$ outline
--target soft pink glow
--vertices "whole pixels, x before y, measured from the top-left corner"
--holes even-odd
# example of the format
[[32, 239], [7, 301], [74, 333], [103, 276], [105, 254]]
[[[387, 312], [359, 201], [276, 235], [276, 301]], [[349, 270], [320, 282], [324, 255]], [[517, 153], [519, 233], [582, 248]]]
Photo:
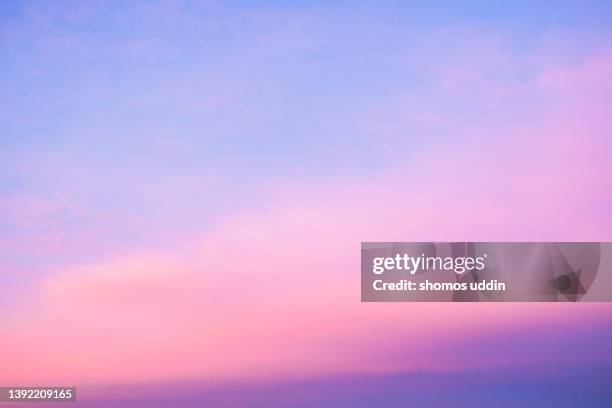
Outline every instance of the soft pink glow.
[[[274, 182], [264, 187], [267, 205], [218, 217], [211, 230], [197, 234], [177, 233], [164, 240], [174, 242], [173, 248], [126, 247], [92, 261], [76, 261], [67, 266], [49, 268], [0, 315], [0, 351], [4, 357], [0, 370], [0, 383], [121, 383], [168, 379], [300, 376], [330, 373], [460, 369], [507, 363], [504, 356], [494, 359], [463, 358], [440, 350], [467, 336], [482, 337], [533, 328], [544, 322], [572, 324], [610, 321], [611, 305], [501, 304], [490, 305], [422, 304], [360, 304], [359, 299], [359, 241], [542, 240], [611, 240], [612, 218], [602, 204], [612, 201], [609, 131], [612, 121], [603, 111], [610, 87], [601, 80], [612, 77], [612, 58], [607, 54], [574, 69], [550, 67], [531, 83], [520, 87], [493, 84], [463, 67], [441, 72], [438, 92], [483, 101], [503, 100], [516, 92], [539, 94], [556, 102], [537, 119], [514, 122], [512, 128], [458, 127], [453, 143], [420, 152], [379, 173], [361, 177]], [[379, 113], [375, 108], [361, 126], [392, 149], [406, 119], [455, 126], [457, 118], [407, 111], [396, 123], [368, 121]], [[56, 239], [0, 242], [4, 249], [17, 249], [34, 254], [54, 252], [54, 245], [62, 246], [66, 253], [77, 240], [96, 240], [96, 229], [64, 237], [61, 225], [46, 232]], [[2, 213], [19, 227], [38, 223], [38, 218], [57, 210], [52, 203], [26, 198], [4, 203]], [[401, 113], [406, 106], [400, 101], [390, 110]], [[131, 52], [146, 52], [146, 47], [136, 46]], [[181, 214], [182, 208], [177, 203], [171, 210]], [[587, 98], [586, 104], [577, 105], [578, 98]]]

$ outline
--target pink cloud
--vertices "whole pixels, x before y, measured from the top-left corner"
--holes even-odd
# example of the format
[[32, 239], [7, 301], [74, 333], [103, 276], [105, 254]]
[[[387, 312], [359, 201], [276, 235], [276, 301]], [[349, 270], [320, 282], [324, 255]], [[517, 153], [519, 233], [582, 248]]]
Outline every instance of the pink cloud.
[[[459, 365], [488, 364], [484, 361], [451, 360], [435, 351], [438, 346], [464, 333], [481, 333], [506, 327], [519, 328], [551, 321], [580, 319], [587, 313], [603, 317], [611, 308], [607, 305], [588, 305], [558, 313], [558, 305], [471, 305], [359, 304], [359, 241], [364, 240], [484, 240], [609, 239], [610, 225], [594, 217], [581, 217], [599, 193], [592, 193], [597, 183], [606, 181], [598, 175], [608, 164], [591, 161], [590, 148], [580, 152], [586, 137], [544, 127], [518, 136], [509, 143], [465, 144], [460, 151], [439, 152], [409, 166], [355, 182], [312, 185], [275, 185], [275, 203], [268, 208], [234, 215], [200, 238], [189, 239], [172, 251], [139, 251], [94, 263], [52, 271], [2, 325], [7, 332], [2, 341], [4, 348], [12, 349], [7, 366], [20, 368], [0, 371], [0, 379], [114, 382], [196, 377], [207, 378], [282, 375], [301, 375], [353, 371], [393, 371], [422, 369], [449, 369]], [[391, 351], [401, 347], [410, 348], [401, 361], [394, 359]], [[571, 157], [572, 170], [565, 166]]]
[[[528, 328], [551, 322], [577, 322], [586, 316], [608, 320], [609, 304], [568, 305], [540, 304], [459, 305], [453, 304], [363, 304], [359, 302], [359, 241], [466, 240], [609, 240], [612, 220], [598, 209], [611, 199], [607, 154], [610, 144], [599, 135], [610, 128], [610, 122], [595, 114], [589, 123], [582, 109], [572, 114], [572, 98], [543, 121], [474, 135], [445, 149], [437, 148], [375, 175], [356, 180], [334, 179], [313, 183], [283, 183], [268, 185], [269, 206], [224, 217], [212, 231], [195, 237], [174, 236], [175, 250], [136, 249], [97, 261], [49, 271], [0, 318], [0, 347], [7, 357], [0, 368], [0, 382], [22, 383], [51, 382], [116, 383], [183, 378], [223, 378], [273, 376], [304, 376], [314, 374], [363, 371], [386, 372], [423, 369], [449, 369], [496, 363], [477, 359], [451, 358], [439, 350], [462, 336], [486, 337], [490, 332]], [[563, 91], [561, 76], [575, 84], [607, 70], [607, 59], [586, 70], [546, 73], [538, 84], [547, 92]], [[32, 207], [29, 217], [48, 210]], [[401, 349], [403, 358], [395, 358], [394, 352]]]

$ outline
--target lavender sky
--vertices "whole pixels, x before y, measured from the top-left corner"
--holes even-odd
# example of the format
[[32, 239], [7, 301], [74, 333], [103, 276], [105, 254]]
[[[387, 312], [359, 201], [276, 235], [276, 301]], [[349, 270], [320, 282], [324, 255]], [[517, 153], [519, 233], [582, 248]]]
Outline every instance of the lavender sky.
[[[224, 384], [234, 381], [287, 381], [340, 376], [384, 376], [425, 372], [466, 373], [521, 367], [578, 367], [591, 375], [611, 372], [612, 306], [605, 304], [360, 304], [359, 299], [359, 245], [361, 241], [540, 240], [612, 240], [612, 204], [612, 5], [608, 2], [372, 2], [224, 2], [4, 1], [0, 3], [0, 317], [0, 384], [76, 384], [84, 387], [201, 381]], [[261, 401], [278, 391], [261, 392]]]

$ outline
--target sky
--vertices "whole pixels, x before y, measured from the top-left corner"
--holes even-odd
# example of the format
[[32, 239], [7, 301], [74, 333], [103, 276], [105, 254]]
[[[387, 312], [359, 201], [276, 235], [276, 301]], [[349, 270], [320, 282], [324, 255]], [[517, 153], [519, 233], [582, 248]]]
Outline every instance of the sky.
[[[185, 381], [197, 395], [183, 405], [207, 402], [227, 406], [288, 405], [276, 397], [295, 388], [311, 390], [323, 399], [313, 401], [296, 391], [298, 406], [356, 406], [349, 400], [336, 400], [324, 390], [341, 383], [347, 399], [360, 392], [363, 378], [373, 378], [373, 402], [403, 383], [426, 400], [433, 393], [413, 377], [423, 371], [444, 385], [473, 381], [490, 385], [492, 402], [526, 389], [524, 404], [543, 402], [537, 390], [572, 389], [558, 372], [571, 366], [581, 373], [567, 406], [588, 387], [595, 407], [607, 398], [594, 378], [612, 373], [612, 313], [610, 304], [362, 304], [359, 300], [359, 249], [361, 241], [608, 241], [612, 239], [612, 139], [612, 4], [604, 1], [464, 2], [355, 2], [7, 1], [0, 2], [0, 299], [0, 384], [75, 384], [84, 390], [84, 399], [97, 406], [101, 388], [118, 392], [112, 406], [119, 406], [123, 394], [112, 387], [165, 387], [181, 395]], [[227, 400], [236, 383], [259, 390], [242, 400]], [[402, 406], [410, 396], [394, 392], [386, 406]], [[538, 368], [546, 373], [524, 381], [515, 373]], [[475, 395], [454, 402], [474, 406]]]

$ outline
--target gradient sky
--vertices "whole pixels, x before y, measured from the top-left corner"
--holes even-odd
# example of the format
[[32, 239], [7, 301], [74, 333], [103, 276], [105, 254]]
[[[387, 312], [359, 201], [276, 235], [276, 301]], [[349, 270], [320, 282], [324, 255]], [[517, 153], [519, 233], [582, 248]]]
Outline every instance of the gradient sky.
[[[579, 365], [610, 364], [612, 306], [605, 304], [360, 304], [359, 299], [359, 245], [361, 241], [540, 240], [612, 240], [612, 23], [612, 3], [608, 2], [402, 2], [222, 2], [4, 1], [0, 3], [0, 307], [0, 384], [69, 383], [88, 386], [190, 380], [285, 379], [315, 376], [463, 371], [560, 363]], [[567, 339], [587, 348], [579, 357], [538, 340], [571, 326]], [[488, 346], [474, 353], [467, 338]]]

